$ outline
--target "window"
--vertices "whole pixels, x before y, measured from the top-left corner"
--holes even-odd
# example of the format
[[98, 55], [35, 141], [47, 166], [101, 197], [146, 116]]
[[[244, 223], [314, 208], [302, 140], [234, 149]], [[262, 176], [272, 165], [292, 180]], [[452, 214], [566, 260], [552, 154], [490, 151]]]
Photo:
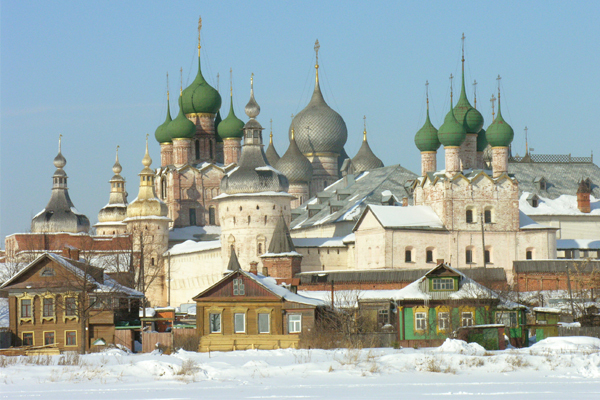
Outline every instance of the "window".
[[54, 276], [55, 274], [54, 269], [49, 267], [47, 267], [42, 270], [40, 275], [43, 277], [47, 277]]
[[484, 222], [487, 224], [492, 223], [492, 210], [490, 209], [486, 209], [484, 212]]
[[532, 207], [537, 208], [538, 206], [538, 200], [537, 198], [533, 198], [531, 201], [531, 203]]
[[209, 157], [212, 161], [213, 157], [213, 142], [211, 141], [209, 141]]
[[209, 210], [209, 225], [214, 225], [216, 224], [215, 207], [210, 207]]
[[251, 217], [250, 214], [247, 218], [248, 220], [248, 224], [252, 223], [251, 222]]
[[486, 264], [489, 263], [491, 263], [491, 253], [489, 249], [486, 249], [484, 253], [484, 259]]
[[76, 316], [77, 310], [76, 301], [75, 297], [66, 297], [65, 300], [65, 316]]
[[389, 324], [389, 309], [382, 309], [378, 310], [378, 322], [379, 326], [383, 326], [387, 324]]
[[454, 279], [452, 278], [434, 278], [432, 281], [432, 289], [435, 290], [454, 290]]
[[269, 314], [265, 313], [259, 313], [258, 316], [258, 332], [259, 334], [264, 333], [269, 333], [270, 331], [270, 318]]
[[473, 313], [471, 312], [462, 312], [462, 326], [472, 326], [473, 324]]
[[504, 326], [511, 327], [517, 327], [518, 325], [517, 312], [515, 311], [503, 311], [501, 312], [497, 312], [496, 315], [496, 323], [506, 325]]
[[210, 314], [209, 317], [210, 333], [220, 333], [221, 331], [221, 314]]
[[262, 243], [258, 243], [257, 251], [257, 255], [259, 255], [263, 254], [262, 247]]
[[533, 251], [531, 250], [527, 250], [526, 253], [526, 260], [532, 260], [533, 258]]
[[237, 278], [233, 280], [233, 295], [245, 295], [245, 286], [242, 279], [241, 278]]
[[302, 329], [301, 325], [302, 318], [301, 314], [291, 314], [289, 315], [288, 316], [288, 332], [291, 333], [300, 333]]
[[265, 214], [264, 219], [264, 223], [266, 226], [267, 222], [267, 217]]
[[468, 223], [472, 223], [474, 222], [473, 217], [473, 210], [471, 209], [467, 209], [466, 212], [466, 222]]
[[23, 332], [22, 335], [22, 345], [25, 346], [33, 346], [34, 344], [34, 333], [32, 332]]
[[412, 262], [412, 251], [411, 249], [407, 249], [406, 251], [405, 249], [405, 262]]
[[415, 326], [416, 330], [426, 330], [427, 328], [427, 314], [424, 312], [419, 312], [415, 313]]
[[466, 249], [465, 256], [467, 265], [473, 263], [472, 250], [470, 249]]
[[43, 317], [53, 317], [54, 315], [54, 299], [52, 298], [44, 298], [43, 301]]
[[44, 332], [44, 345], [50, 345], [55, 343], [54, 336], [54, 332]]
[[22, 299], [21, 302], [21, 318], [31, 318], [32, 316], [32, 300], [30, 299]]
[[[196, 140], [195, 143], [195, 159], [198, 160], [200, 159], [200, 144], [198, 140]], [[212, 156], [211, 157], [212, 159]]]
[[77, 335], [76, 331], [66, 331], [65, 334], [65, 340], [66, 346], [76, 346], [77, 344]]
[[441, 312], [439, 313], [438, 314], [438, 330], [448, 330], [449, 328], [449, 313], [447, 312]]
[[192, 208], [190, 208], [189, 211], [189, 219], [191, 227], [196, 225], [196, 210]]
[[433, 250], [428, 249], [427, 251], [426, 249], [426, 262], [429, 263], [433, 262]]
[[246, 332], [245, 321], [245, 314], [243, 313], [235, 313], [234, 316], [234, 332], [237, 333], [244, 333]]

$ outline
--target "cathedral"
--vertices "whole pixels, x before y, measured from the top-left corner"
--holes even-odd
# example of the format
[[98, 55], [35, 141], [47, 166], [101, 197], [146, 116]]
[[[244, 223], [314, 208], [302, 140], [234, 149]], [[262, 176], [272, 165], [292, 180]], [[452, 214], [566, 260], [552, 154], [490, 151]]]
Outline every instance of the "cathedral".
[[[425, 123], [414, 138], [422, 157], [420, 176], [398, 165], [386, 167], [370, 148], [365, 125], [361, 147], [352, 159], [344, 151], [348, 135], [344, 119], [326, 103], [319, 83], [318, 40], [315, 45], [316, 58], [314, 91], [308, 105], [293, 118], [288, 131], [289, 147], [280, 158], [273, 145], [272, 132], [266, 152], [253, 81], [251, 77], [249, 100], [245, 107], [246, 123], [235, 114], [231, 88], [228, 115], [221, 120], [222, 97], [203, 77], [198, 39], [198, 69], [194, 82], [179, 91], [177, 116], [172, 118], [168, 90], [165, 122], [156, 129], [155, 138], [160, 146], [160, 165], [152, 170], [147, 137], [137, 197], [128, 203], [118, 152], [112, 171], [108, 204], [100, 210], [94, 234], [89, 234], [90, 219], [77, 212], [68, 195], [65, 157], [59, 152], [55, 159], [52, 194], [47, 207], [32, 219], [32, 233], [11, 235], [6, 238], [7, 257], [39, 251], [60, 251], [62, 246], [74, 246], [100, 260], [125, 250], [130, 253], [129, 272], [138, 275], [138, 285], [153, 305], [181, 305], [222, 278], [234, 256], [242, 269], [261, 272], [289, 283], [303, 274], [337, 270], [367, 270], [431, 268], [442, 259], [461, 269], [476, 265], [511, 270], [513, 260], [556, 258], [556, 229], [540, 225], [527, 218], [519, 209], [519, 181], [508, 172], [509, 147], [515, 133], [503, 118], [499, 102], [497, 116], [485, 131], [483, 115], [467, 100], [464, 78], [464, 55], [461, 93], [455, 107], [453, 103], [438, 131], [427, 114]], [[445, 167], [438, 171], [436, 159], [439, 146], [444, 147]], [[491, 147], [491, 169], [484, 163], [484, 149]]]

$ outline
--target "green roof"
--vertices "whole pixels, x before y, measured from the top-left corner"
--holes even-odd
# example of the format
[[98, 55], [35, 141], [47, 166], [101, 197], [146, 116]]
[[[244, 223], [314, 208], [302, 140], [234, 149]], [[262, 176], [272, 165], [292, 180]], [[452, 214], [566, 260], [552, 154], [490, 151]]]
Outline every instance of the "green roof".
[[221, 139], [234, 138], [242, 138], [243, 134], [244, 122], [237, 118], [234, 111], [231, 96], [230, 108], [228, 116], [222, 121], [220, 123], [218, 127], [218, 135]]
[[218, 126], [222, 120], [222, 118], [220, 114], [220, 110], [219, 110], [214, 121], [214, 130], [215, 134], [216, 142], [221, 142], [223, 141], [219, 135], [218, 134]]
[[483, 152], [486, 148], [488, 144], [486, 137], [486, 130], [482, 128], [479, 132], [477, 138], [477, 152]]
[[501, 113], [500, 96], [499, 94], [498, 99], [498, 115], [492, 123], [488, 128], [486, 134], [486, 138], [488, 143], [493, 147], [508, 147], [512, 141], [514, 137], [514, 132], [512, 128], [503, 118]]
[[416, 133], [414, 141], [417, 147], [421, 152], [428, 151], [437, 151], [441, 144], [438, 138], [438, 131], [433, 125], [430, 120], [429, 109], [427, 109], [427, 113], [426, 120], [422, 128]]
[[166, 130], [171, 139], [192, 139], [196, 132], [196, 127], [194, 123], [187, 118], [184, 114], [182, 106], [182, 95], [179, 98], [179, 112], [176, 118], [167, 125]]
[[198, 72], [196, 77], [190, 86], [183, 90], [183, 110], [184, 114], [199, 113], [209, 113], [216, 114], [221, 106], [221, 97], [217, 90], [212, 87], [207, 83], [202, 74], [201, 69], [200, 57], [198, 57]]
[[167, 113], [165, 122], [158, 127], [155, 132], [155, 136], [156, 140], [160, 143], [171, 143], [172, 141], [170, 135], [168, 134], [167, 127], [172, 120], [170, 112], [170, 103], [167, 98]]
[[462, 77], [461, 93], [457, 104], [454, 108], [454, 113], [456, 120], [463, 124], [467, 133], [478, 133], [482, 129], [484, 122], [483, 116], [481, 114], [478, 110], [472, 107], [467, 98], [466, 94], [464, 76], [464, 70], [463, 68]]
[[444, 122], [440, 127], [438, 131], [438, 138], [441, 143], [445, 146], [454, 146], [458, 147], [463, 143], [466, 138], [466, 131], [463, 124], [459, 123], [455, 117], [452, 106], [452, 101], [450, 105], [450, 110], [446, 116]]

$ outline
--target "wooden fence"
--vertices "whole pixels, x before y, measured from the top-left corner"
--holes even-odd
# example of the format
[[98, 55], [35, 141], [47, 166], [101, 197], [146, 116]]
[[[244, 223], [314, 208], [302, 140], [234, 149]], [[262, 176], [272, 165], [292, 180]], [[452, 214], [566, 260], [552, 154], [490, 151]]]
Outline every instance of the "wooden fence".
[[142, 353], [148, 353], [153, 351], [157, 348], [157, 344], [159, 344], [165, 348], [173, 348], [173, 337], [171, 332], [142, 332]]
[[587, 336], [591, 337], [600, 338], [600, 327], [562, 327], [558, 326], [558, 336]]

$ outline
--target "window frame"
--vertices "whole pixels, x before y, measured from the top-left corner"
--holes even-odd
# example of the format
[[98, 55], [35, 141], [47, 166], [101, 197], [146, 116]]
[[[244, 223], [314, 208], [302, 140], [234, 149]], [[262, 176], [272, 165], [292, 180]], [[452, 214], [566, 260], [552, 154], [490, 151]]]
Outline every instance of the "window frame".
[[469, 326], [473, 326], [474, 324], [474, 312], [472, 311], [461, 311], [461, 326], [464, 327]]
[[68, 295], [64, 296], [64, 318], [67, 319], [78, 319], [78, 314], [77, 310], [78, 306], [77, 297], [74, 295]]
[[438, 330], [441, 331], [446, 331], [450, 329], [450, 315], [449, 311], [439, 311], [438, 314], [437, 318], [438, 322]]
[[[432, 278], [431, 281], [431, 290], [434, 291], [454, 291], [455, 289], [455, 278], [439, 277], [437, 278]], [[451, 283], [450, 288], [448, 284], [448, 283]]]
[[[55, 315], [55, 301], [54, 297], [50, 296], [45, 296], [41, 298], [42, 306], [42, 318], [45, 319], [54, 319]], [[48, 308], [46, 304], [47, 300], [51, 302], [51, 303]], [[49, 307], [51, 312], [47, 312]]]
[[[514, 310], [502, 310], [500, 311], [496, 311], [495, 318], [497, 324], [501, 324], [509, 328], [515, 328], [519, 326], [518, 315], [518, 311]], [[506, 323], [508, 319], [508, 326]]]
[[416, 331], [425, 331], [427, 330], [428, 322], [428, 313], [425, 311], [418, 311], [414, 313], [414, 327]]
[[[35, 344], [35, 332], [33, 331], [25, 331], [21, 332], [21, 342], [23, 346], [34, 346]], [[25, 335], [32, 335], [30, 336], [31, 340], [31, 344], [25, 344]]]
[[[270, 328], [270, 313], [260, 312], [261, 313], [257, 313], [257, 330], [258, 334], [269, 334], [271, 333]], [[267, 320], [266, 321], [266, 326], [267, 330], [262, 332], [261, 327], [261, 316], [265, 316]]]
[[476, 222], [474, 216], [474, 210], [471, 208], [467, 208], [466, 211], [465, 215], [465, 219], [467, 224], [472, 224]]
[[233, 288], [232, 292], [234, 296], [244, 296], [245, 294], [245, 285], [243, 280], [240, 276], [240, 278], [234, 278], [232, 282]]
[[473, 257], [473, 251], [471, 248], [467, 248], [465, 251], [465, 260], [466, 264], [474, 264]]
[[405, 251], [405, 263], [413, 263], [414, 261], [412, 255], [413, 249], [411, 248], [406, 248]]
[[[233, 314], [233, 329], [235, 334], [245, 334], [247, 330], [246, 323], [246, 313], [239, 313], [239, 312]], [[243, 328], [243, 330], [238, 330], [238, 318], [240, 318], [241, 316], [241, 321]]]
[[[65, 347], [76, 347], [77, 345], [78, 340], [77, 336], [77, 331], [75, 330], [65, 330], [64, 334], [65, 336]], [[74, 336], [75, 340], [74, 344], [69, 344], [69, 335], [70, 333], [74, 333]]]
[[[33, 317], [33, 298], [21, 298], [20, 301], [19, 305], [20, 313], [20, 319], [23, 320], [27, 320], [27, 319], [31, 320]], [[28, 302], [28, 305], [24, 304], [24, 302]], [[26, 312], [23, 311], [25, 310]]]
[[[212, 334], [220, 334], [222, 331], [222, 313], [209, 313], [209, 319], [208, 317], [209, 327], [209, 333]], [[213, 316], [216, 317], [216, 321], [218, 322], [218, 330], [213, 329], [215, 325], [214, 324]]]
[[484, 223], [487, 224], [492, 224], [493, 222], [493, 213], [492, 209], [488, 207], [484, 209]]
[[[43, 331], [43, 340], [44, 346], [46, 346], [56, 344], [56, 332], [54, 331]], [[47, 337], [51, 337], [52, 341], [51, 343], [48, 343], [47, 339], [49, 338]]]
[[426, 263], [433, 263], [434, 261], [433, 253], [433, 249], [426, 249]]
[[295, 313], [293, 314], [288, 314], [288, 333], [293, 334], [301, 333], [302, 331], [302, 314]]

